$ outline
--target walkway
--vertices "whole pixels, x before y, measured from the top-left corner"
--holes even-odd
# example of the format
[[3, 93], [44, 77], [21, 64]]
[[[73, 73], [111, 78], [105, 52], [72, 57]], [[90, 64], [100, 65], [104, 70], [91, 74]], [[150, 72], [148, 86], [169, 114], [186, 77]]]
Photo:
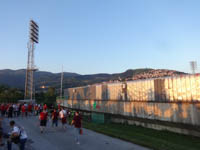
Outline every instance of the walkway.
[[[114, 138], [85, 129], [83, 131], [83, 135], [80, 136], [80, 145], [76, 145], [74, 138], [74, 129], [73, 127], [68, 125], [66, 130], [65, 132], [62, 128], [61, 130], [61, 125], [60, 123], [58, 128], [53, 128], [50, 126], [50, 122], [49, 122], [45, 133], [41, 134], [39, 130], [39, 123], [38, 118], [32, 116], [28, 118], [18, 118], [14, 119], [18, 125], [23, 126], [27, 132], [29, 139], [27, 143], [27, 150], [149, 150], [149, 149], [124, 141]], [[4, 126], [8, 126], [9, 121], [8, 119], [4, 119]], [[17, 150], [17, 149], [13, 147], [13, 150]]]

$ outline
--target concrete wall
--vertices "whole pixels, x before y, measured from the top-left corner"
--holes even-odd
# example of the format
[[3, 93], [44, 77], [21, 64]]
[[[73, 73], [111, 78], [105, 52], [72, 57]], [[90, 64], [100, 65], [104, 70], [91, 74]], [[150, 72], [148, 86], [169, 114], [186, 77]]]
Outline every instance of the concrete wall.
[[167, 103], [147, 102], [143, 102], [125, 101], [127, 102], [121, 101], [110, 101], [90, 100], [66, 100], [63, 105], [69, 108], [78, 109], [82, 110], [100, 112], [105, 113], [116, 114], [124, 116], [128, 116], [141, 118], [152, 119], [177, 123], [181, 123], [195, 125], [200, 125], [200, 103]]
[[93, 85], [83, 87], [79, 87], [75, 88], [65, 89], [65, 96], [68, 99], [95, 100], [93, 99], [100, 100], [118, 100], [141, 101], [151, 101], [166, 102], [170, 101], [171, 102], [178, 101], [182, 102], [187, 101], [191, 102], [195, 101], [199, 101], [200, 103], [200, 75], [184, 75], [186, 76], [172, 77], [153, 79], [143, 80], [131, 81], [124, 83], [112, 83]]
[[[131, 81], [129, 82], [113, 83], [101, 84], [82, 87], [66, 89], [64, 92], [66, 100], [64, 106], [71, 108], [84, 110], [91, 111], [95, 111], [104, 113], [117, 114], [125, 116], [136, 117], [150, 119], [154, 119], [164, 121], [194, 125], [200, 126], [200, 75], [184, 75], [186, 76], [171, 77], [154, 79]], [[93, 106], [99, 106], [95, 108]]]

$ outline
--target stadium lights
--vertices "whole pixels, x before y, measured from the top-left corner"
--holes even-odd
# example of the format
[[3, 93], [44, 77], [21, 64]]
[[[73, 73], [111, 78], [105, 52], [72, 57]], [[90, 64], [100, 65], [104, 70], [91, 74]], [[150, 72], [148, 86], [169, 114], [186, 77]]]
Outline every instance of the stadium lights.
[[32, 20], [30, 20], [30, 35], [29, 36], [31, 41], [37, 43], [38, 43], [39, 39], [38, 41], [39, 37], [38, 39], [39, 33], [39, 27], [36, 22], [35, 22]]

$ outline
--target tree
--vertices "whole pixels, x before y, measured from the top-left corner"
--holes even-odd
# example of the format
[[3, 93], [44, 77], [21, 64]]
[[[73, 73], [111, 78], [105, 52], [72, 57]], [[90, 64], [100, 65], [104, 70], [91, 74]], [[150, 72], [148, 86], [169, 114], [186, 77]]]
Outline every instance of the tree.
[[23, 93], [24, 93], [23, 91], [15, 88], [11, 88], [6, 86], [2, 86], [1, 84], [0, 89], [0, 102], [3, 103], [3, 102], [8, 103], [16, 103], [18, 100], [23, 99], [24, 95]]
[[54, 105], [56, 101], [56, 91], [54, 87], [49, 87], [47, 93], [45, 93], [45, 103], [48, 105]]
[[38, 93], [36, 95], [36, 99], [37, 103], [43, 103], [44, 105], [44, 103], [50, 106], [50, 105], [54, 105], [56, 101], [56, 89], [53, 87], [49, 87], [47, 91], [48, 92], [44, 92]]

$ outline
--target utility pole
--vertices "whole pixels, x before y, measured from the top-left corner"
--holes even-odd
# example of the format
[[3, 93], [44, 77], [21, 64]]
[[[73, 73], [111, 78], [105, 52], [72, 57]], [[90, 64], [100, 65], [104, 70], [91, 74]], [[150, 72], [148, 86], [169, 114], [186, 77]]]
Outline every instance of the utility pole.
[[60, 99], [62, 102], [63, 107], [64, 105], [64, 99], [62, 99], [62, 95], [63, 83], [63, 64], [62, 67], [61, 78], [61, 82], [60, 95]]
[[29, 37], [29, 41], [27, 45], [28, 47], [28, 58], [26, 74], [25, 89], [24, 99], [30, 99], [32, 102], [33, 96], [33, 91], [36, 91], [32, 88], [34, 88], [34, 73], [37, 69], [35, 68], [34, 61], [34, 56], [35, 44], [38, 43], [39, 30], [39, 26], [38, 25], [35, 21], [31, 20], [30, 21]]
[[61, 83], [60, 94], [60, 98], [62, 98], [62, 94], [63, 84], [63, 66], [62, 66], [61, 79]]

